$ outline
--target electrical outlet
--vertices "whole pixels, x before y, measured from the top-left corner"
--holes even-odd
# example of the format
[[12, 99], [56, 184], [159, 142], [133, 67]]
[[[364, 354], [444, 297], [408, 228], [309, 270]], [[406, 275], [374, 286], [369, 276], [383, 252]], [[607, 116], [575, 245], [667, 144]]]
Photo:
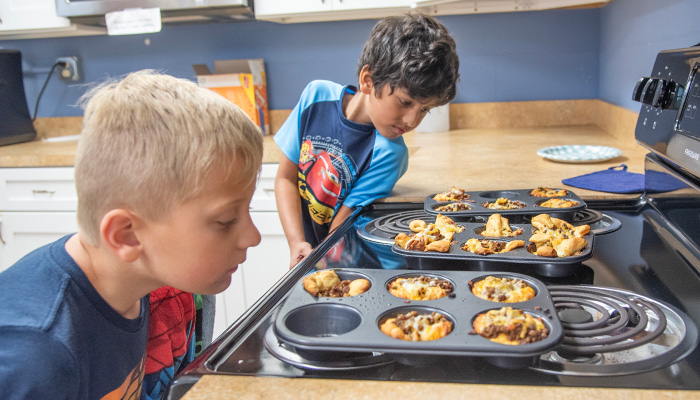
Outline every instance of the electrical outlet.
[[70, 57], [60, 57], [56, 59], [56, 63], [63, 63], [58, 67], [59, 75], [60, 79], [64, 81], [71, 82], [76, 82], [80, 80], [81, 74], [79, 68], [79, 59], [75, 55]]

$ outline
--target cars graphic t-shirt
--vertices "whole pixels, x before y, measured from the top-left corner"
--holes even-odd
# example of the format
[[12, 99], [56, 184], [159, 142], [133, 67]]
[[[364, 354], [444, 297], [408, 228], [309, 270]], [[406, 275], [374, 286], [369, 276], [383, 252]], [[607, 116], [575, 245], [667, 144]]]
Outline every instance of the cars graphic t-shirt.
[[299, 193], [302, 200], [302, 218], [306, 240], [314, 247], [327, 236], [333, 218], [342, 204], [347, 207], [364, 206], [379, 198], [388, 196], [399, 178], [405, 173], [408, 165], [408, 151], [402, 137], [390, 140], [380, 135], [372, 124], [360, 124], [346, 118], [343, 113], [342, 104], [344, 95], [354, 95], [356, 89], [351, 86], [344, 86], [328, 81], [313, 81], [305, 88], [298, 103], [285, 123], [275, 135], [274, 139], [286, 157], [297, 164]]

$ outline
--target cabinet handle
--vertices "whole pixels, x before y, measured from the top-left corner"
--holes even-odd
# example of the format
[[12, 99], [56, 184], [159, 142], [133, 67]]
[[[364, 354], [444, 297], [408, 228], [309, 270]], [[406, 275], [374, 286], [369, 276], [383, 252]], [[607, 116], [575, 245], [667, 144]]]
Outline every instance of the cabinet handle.
[[262, 188], [263, 192], [267, 193], [271, 193], [274, 194], [275, 191], [274, 188]]
[[2, 235], [2, 220], [0, 217], [0, 243], [2, 243], [2, 245], [5, 245], [6, 243], [3, 238]]
[[52, 195], [55, 194], [56, 191], [54, 190], [40, 190], [34, 189], [33, 188], [32, 193], [36, 195], [39, 194], [48, 194]]

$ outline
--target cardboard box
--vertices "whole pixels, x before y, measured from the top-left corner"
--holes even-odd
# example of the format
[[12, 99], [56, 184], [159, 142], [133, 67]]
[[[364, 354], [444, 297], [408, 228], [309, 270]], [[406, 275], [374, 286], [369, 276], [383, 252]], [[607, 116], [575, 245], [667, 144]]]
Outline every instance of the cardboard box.
[[244, 59], [240, 60], [219, 60], [214, 62], [214, 73], [204, 64], [193, 65], [199, 86], [213, 90], [240, 107], [261, 129], [264, 135], [269, 135], [270, 131], [267, 101], [266, 79], [263, 59]]

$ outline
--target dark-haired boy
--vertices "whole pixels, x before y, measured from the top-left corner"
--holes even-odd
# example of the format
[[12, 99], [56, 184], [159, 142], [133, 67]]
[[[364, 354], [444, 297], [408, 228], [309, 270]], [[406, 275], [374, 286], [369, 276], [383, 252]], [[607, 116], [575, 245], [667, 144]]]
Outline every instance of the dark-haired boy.
[[284, 155], [281, 159], [275, 185], [279, 214], [290, 249], [292, 267], [297, 263], [350, 215], [353, 207], [366, 205], [390, 194], [395, 184], [407, 169], [408, 153], [402, 135], [418, 126], [430, 109], [448, 103], [455, 97], [459, 63], [454, 41], [444, 26], [432, 17], [420, 14], [408, 14], [401, 16], [384, 18], [376, 24], [364, 46], [358, 65], [359, 87], [341, 85], [327, 81], [313, 81], [304, 89], [299, 102], [274, 138]]

